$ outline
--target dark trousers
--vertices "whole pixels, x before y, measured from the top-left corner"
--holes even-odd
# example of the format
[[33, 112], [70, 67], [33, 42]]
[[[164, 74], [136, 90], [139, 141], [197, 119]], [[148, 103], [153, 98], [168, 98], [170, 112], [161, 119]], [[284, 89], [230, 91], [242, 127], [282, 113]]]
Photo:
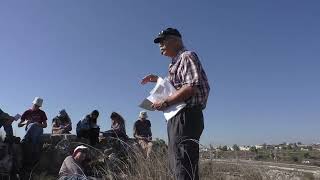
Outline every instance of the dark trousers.
[[99, 135], [100, 129], [98, 128], [93, 128], [89, 129], [82, 129], [78, 132], [77, 133], [77, 137], [79, 138], [81, 137], [89, 139], [90, 145], [96, 145], [99, 141]]
[[107, 130], [109, 131], [103, 132], [103, 136], [107, 138], [107, 137], [118, 138], [122, 140], [126, 140], [128, 139], [128, 135], [127, 137], [126, 133], [119, 131], [111, 130]]
[[203, 116], [201, 108], [185, 108], [178, 113], [178, 114], [168, 121], [167, 127], [168, 135], [168, 146], [169, 162], [169, 166], [172, 172], [177, 180], [198, 180], [199, 178], [198, 172], [199, 152], [199, 140], [201, 135], [204, 128]]

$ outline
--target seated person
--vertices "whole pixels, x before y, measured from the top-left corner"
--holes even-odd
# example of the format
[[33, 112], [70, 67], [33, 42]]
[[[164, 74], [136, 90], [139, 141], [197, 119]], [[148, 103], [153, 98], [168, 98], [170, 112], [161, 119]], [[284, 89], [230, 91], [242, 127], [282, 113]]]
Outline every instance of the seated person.
[[65, 159], [63, 162], [59, 172], [59, 180], [79, 179], [82, 180], [87, 179], [85, 174], [84, 171], [84, 164], [87, 157], [88, 149], [86, 146], [80, 145], [74, 149], [72, 156], [71, 155], [65, 158]]
[[70, 134], [70, 132], [72, 129], [72, 125], [71, 120], [68, 114], [65, 110], [66, 109], [62, 109], [59, 113], [54, 119], [53, 117], [52, 124], [52, 134]]
[[87, 115], [81, 120], [77, 123], [76, 134], [77, 132], [77, 137], [80, 138], [82, 137], [87, 139], [90, 141], [90, 145], [94, 145], [98, 143], [99, 141], [98, 136], [99, 138], [100, 129], [98, 125], [97, 124], [97, 119], [99, 115], [99, 113], [96, 109], [89, 114]]
[[10, 141], [11, 142], [12, 142], [13, 134], [12, 122], [13, 122], [15, 118], [4, 112], [0, 109], [0, 129], [3, 125], [4, 129], [4, 130], [6, 134], [6, 139]]
[[22, 140], [22, 142], [27, 142], [27, 143], [31, 142], [33, 144], [39, 144], [41, 139], [41, 135], [43, 135], [43, 128], [47, 128], [47, 117], [45, 112], [40, 109], [43, 103], [43, 99], [36, 97], [32, 103], [33, 103], [32, 108], [24, 112], [22, 116], [21, 115], [21, 120], [18, 125], [18, 127], [22, 127], [26, 124], [26, 133]]
[[121, 115], [113, 111], [110, 117], [110, 118], [112, 122], [111, 127], [111, 129], [103, 133], [103, 136], [106, 137], [111, 137], [123, 139], [128, 139], [128, 136], [126, 135], [125, 122], [125, 121]]
[[139, 115], [139, 119], [134, 123], [134, 136], [137, 141], [147, 157], [148, 159], [151, 153], [153, 144], [152, 141], [151, 122], [145, 118], [148, 118], [147, 113], [148, 112], [142, 111], [141, 111]]

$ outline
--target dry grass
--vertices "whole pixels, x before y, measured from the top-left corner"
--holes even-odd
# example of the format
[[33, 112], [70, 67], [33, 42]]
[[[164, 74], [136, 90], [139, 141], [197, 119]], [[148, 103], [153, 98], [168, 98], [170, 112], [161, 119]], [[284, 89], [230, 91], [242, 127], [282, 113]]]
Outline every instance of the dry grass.
[[[88, 146], [90, 147], [90, 153], [93, 158], [90, 163], [88, 174], [99, 179], [114, 180], [122, 180], [126, 179], [131, 180], [175, 180], [168, 168], [168, 162], [166, 145], [162, 142], [155, 142], [154, 149], [150, 159], [146, 159], [144, 155], [136, 145], [128, 144], [120, 140], [120, 149], [113, 153], [104, 152], [98, 148]], [[285, 172], [248, 165], [232, 164], [226, 164], [210, 160], [202, 161], [200, 163], [200, 178], [204, 180], [278, 180], [287, 180], [294, 179], [298, 180], [307, 179], [314, 179], [313, 175], [290, 172]], [[47, 179], [51, 180], [56, 178], [56, 174], [49, 176], [44, 170], [38, 171], [33, 174], [31, 179], [40, 180]], [[71, 147], [78, 145], [74, 143]], [[58, 169], [61, 167], [55, 167]]]

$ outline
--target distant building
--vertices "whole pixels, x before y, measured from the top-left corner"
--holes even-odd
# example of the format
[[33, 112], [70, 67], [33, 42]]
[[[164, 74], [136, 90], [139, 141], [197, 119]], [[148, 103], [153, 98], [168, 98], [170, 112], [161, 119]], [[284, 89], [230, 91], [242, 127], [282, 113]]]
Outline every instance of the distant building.
[[208, 148], [200, 148], [200, 152], [208, 152], [209, 151]]
[[241, 146], [239, 147], [240, 151], [250, 151], [250, 146]]

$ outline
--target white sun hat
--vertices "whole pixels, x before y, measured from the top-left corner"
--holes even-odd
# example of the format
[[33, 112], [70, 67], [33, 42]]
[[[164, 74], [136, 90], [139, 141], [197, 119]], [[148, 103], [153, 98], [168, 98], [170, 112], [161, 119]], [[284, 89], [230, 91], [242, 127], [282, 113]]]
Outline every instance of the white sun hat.
[[35, 105], [39, 106], [40, 107], [41, 107], [43, 103], [43, 99], [39, 97], [35, 97], [32, 103]]
[[141, 111], [139, 115], [139, 118], [148, 118], [147, 112], [145, 111]]
[[87, 149], [89, 148], [83, 145], [79, 145], [81, 146], [78, 146], [75, 148], [73, 152], [73, 156], [75, 156], [77, 152], [83, 150]]

